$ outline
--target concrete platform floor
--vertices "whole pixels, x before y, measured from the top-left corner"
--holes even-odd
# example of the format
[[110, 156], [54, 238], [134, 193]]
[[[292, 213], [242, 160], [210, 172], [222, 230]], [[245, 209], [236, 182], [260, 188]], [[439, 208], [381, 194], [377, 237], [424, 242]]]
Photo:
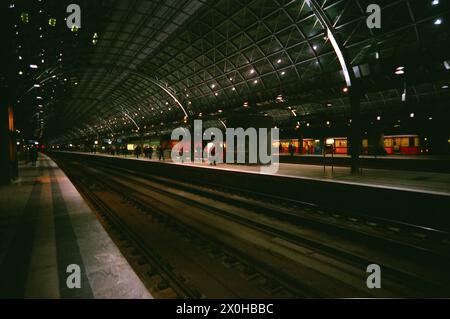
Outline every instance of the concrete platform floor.
[[[409, 171], [386, 169], [362, 169], [360, 175], [351, 175], [350, 168], [344, 167], [336, 167], [332, 170], [331, 166], [324, 167], [319, 165], [293, 164], [284, 163], [280, 163], [279, 169], [276, 175], [327, 181], [341, 183], [351, 183], [373, 187], [377, 187], [416, 191], [450, 196], [450, 174], [443, 173], [425, 172]], [[190, 163], [178, 164], [172, 163], [171, 159], [167, 159], [163, 162], [179, 165], [190, 165], [206, 167], [213, 169], [237, 170], [252, 173], [260, 173], [260, 166], [253, 165], [219, 164], [216, 166], [210, 166], [205, 162], [201, 164], [194, 164]], [[154, 156], [151, 160], [141, 157], [137, 160], [158, 161]], [[125, 158], [136, 159], [136, 157], [130, 155]], [[112, 156], [105, 154], [93, 154], [91, 155]]]
[[[41, 153], [36, 167], [20, 164], [20, 177], [13, 185], [0, 187], [0, 298], [67, 298], [71, 299], [80, 298], [153, 298], [142, 283], [70, 181], [51, 159]], [[67, 280], [71, 273], [67, 273], [67, 266], [75, 264], [81, 268], [81, 288], [68, 289]]]

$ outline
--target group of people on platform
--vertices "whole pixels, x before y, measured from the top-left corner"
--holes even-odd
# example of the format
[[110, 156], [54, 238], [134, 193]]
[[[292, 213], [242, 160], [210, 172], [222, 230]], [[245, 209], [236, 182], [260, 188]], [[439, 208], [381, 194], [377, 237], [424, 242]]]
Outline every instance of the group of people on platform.
[[[125, 147], [118, 148], [114, 147], [110, 147], [106, 150], [108, 154], [113, 155], [113, 156], [118, 155], [126, 156], [133, 155], [137, 157], [135, 158], [139, 158], [142, 156], [149, 159], [153, 158], [153, 155], [156, 150], [156, 152], [159, 158], [159, 160], [165, 160], [164, 148], [160, 145], [155, 148], [151, 146], [147, 146], [143, 148], [139, 145], [138, 145], [133, 149], [135, 150], [129, 150]], [[90, 151], [94, 153], [96, 152], [92, 151]]]
[[[140, 145], [139, 146], [138, 144], [134, 150], [134, 155], [138, 158], [143, 154], [145, 158], [151, 159], [152, 157], [153, 159], [154, 148], [151, 146], [147, 146], [142, 149]], [[165, 160], [164, 148], [160, 145], [159, 144], [156, 148], [156, 152], [158, 156], [159, 160]]]
[[[133, 150], [130, 150], [125, 147], [119, 147], [111, 146], [106, 149], [106, 153], [115, 156], [115, 155], [128, 156], [132, 155], [138, 158], [144, 157], [142, 158], [152, 159], [156, 151], [156, 157], [160, 160], [166, 160], [165, 148], [161, 144], [155, 147], [153, 146], [148, 146], [142, 147], [141, 145], [137, 145]], [[206, 147], [208, 157], [206, 158], [210, 165], [217, 165], [215, 157], [216, 150], [213, 142], [210, 142]], [[181, 149], [179, 155], [183, 163], [185, 159], [183, 149]], [[196, 154], [202, 154], [202, 147], [197, 147]], [[93, 147], [91, 150], [92, 153], [96, 153]]]

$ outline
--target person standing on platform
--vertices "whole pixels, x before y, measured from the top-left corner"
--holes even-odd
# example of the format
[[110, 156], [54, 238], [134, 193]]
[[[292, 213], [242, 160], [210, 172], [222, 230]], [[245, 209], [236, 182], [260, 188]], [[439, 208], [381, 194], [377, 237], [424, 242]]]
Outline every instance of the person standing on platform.
[[154, 151], [152, 146], [151, 145], [148, 149], [148, 158], [151, 159], [152, 159], [153, 153]]
[[139, 158], [142, 152], [141, 148], [139, 145], [135, 148], [135, 152], [136, 158]]
[[165, 160], [164, 151], [164, 149], [161, 144], [160, 144], [157, 149], [159, 157], [159, 160]]
[[293, 144], [291, 142], [288, 147], [289, 152], [291, 157], [292, 157], [294, 156], [295, 148]]
[[209, 164], [212, 165], [216, 166], [216, 162], [215, 155], [216, 151], [214, 141], [214, 136], [213, 136], [211, 141], [207, 144], [206, 149], [206, 150], [208, 157]]
[[32, 166], [36, 166], [36, 164], [38, 157], [38, 151], [36, 147], [32, 147], [30, 151], [30, 161], [31, 159]]

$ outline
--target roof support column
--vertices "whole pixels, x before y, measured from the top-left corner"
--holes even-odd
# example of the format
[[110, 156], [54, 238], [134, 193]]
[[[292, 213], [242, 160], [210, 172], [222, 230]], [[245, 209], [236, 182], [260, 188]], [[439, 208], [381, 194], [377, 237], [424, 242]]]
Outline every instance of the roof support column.
[[361, 93], [357, 85], [353, 85], [349, 90], [351, 114], [351, 130], [350, 137], [351, 173], [356, 175], [360, 173], [360, 161], [359, 157], [361, 153], [362, 142], [361, 133], [361, 120], [360, 103]]
[[9, 184], [14, 179], [18, 177], [17, 147], [16, 142], [14, 129], [14, 125], [13, 108], [4, 104], [0, 104], [0, 184]]
[[328, 17], [323, 9], [319, 4], [317, 0], [306, 0], [306, 2], [325, 30], [328, 38], [332, 45], [338, 59], [340, 63], [346, 84], [349, 91], [352, 121], [351, 128], [351, 142], [352, 146], [351, 151], [351, 168], [352, 174], [359, 174], [359, 169], [360, 163], [359, 157], [361, 150], [361, 122], [360, 105], [361, 89], [357, 84], [352, 68], [347, 59], [344, 48], [337, 34], [331, 21]]

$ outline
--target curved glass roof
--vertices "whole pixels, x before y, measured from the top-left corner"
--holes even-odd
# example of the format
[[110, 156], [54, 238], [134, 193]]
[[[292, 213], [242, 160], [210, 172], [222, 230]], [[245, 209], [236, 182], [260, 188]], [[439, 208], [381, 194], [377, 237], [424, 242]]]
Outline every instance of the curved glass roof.
[[[350, 68], [362, 89], [362, 113], [393, 112], [404, 108], [411, 109], [427, 107], [428, 111], [445, 107], [448, 102], [448, 51], [443, 49], [449, 38], [449, 6], [444, 0], [434, 6], [432, 1], [400, 0], [378, 2], [382, 9], [382, 29], [368, 29], [366, 8], [372, 1], [360, 0], [255, 0], [251, 1], [221, 0], [122, 1], [118, 0], [88, 1], [78, 1], [82, 15], [82, 27], [71, 31], [65, 23], [67, 1], [18, 1], [2, 4], [2, 11], [7, 12], [10, 38], [8, 57], [13, 63], [9, 64], [3, 86], [9, 85], [18, 103], [16, 109], [22, 125], [32, 128], [35, 136], [51, 141], [60, 141], [98, 135], [119, 134], [135, 134], [137, 130], [158, 133], [182, 124], [189, 119], [201, 117], [213, 121], [226, 121], [227, 117], [237, 112], [271, 115], [277, 125], [290, 127], [329, 120], [347, 122], [349, 115], [349, 103], [341, 65], [323, 21], [328, 21]], [[405, 74], [394, 74], [402, 66]], [[406, 100], [402, 103], [402, 95], [406, 89]], [[312, 10], [311, 1], [320, 9]], [[54, 27], [49, 19], [56, 19]], [[25, 13], [29, 22], [22, 20]], [[29, 68], [34, 63], [38, 69]]]

